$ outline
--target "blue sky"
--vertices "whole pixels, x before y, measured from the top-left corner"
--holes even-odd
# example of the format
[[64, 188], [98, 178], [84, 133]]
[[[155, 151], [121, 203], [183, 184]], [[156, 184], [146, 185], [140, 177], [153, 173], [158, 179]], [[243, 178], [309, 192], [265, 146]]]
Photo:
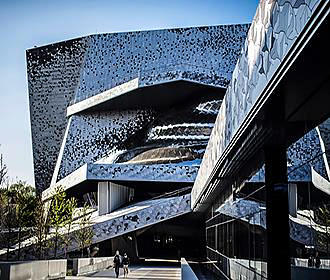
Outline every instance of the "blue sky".
[[13, 180], [20, 179], [33, 184], [33, 164], [28, 101], [25, 54], [26, 49], [89, 34], [124, 31], [144, 30], [177, 27], [197, 26], [251, 22], [259, 0], [168, 0], [164, 1], [156, 0], [109, 0], [105, 1], [99, 0], [80, 1], [72, 0], [38, 0], [34, 1], [24, 0], [0, 0], [0, 146], [0, 150], [4, 155], [9, 170], [9, 174]]

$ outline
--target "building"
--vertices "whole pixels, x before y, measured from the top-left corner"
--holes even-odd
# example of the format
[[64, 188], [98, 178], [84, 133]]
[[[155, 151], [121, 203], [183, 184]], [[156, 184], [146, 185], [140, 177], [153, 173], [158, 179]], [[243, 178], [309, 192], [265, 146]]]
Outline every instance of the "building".
[[[205, 258], [209, 261], [208, 268], [220, 276], [235, 279], [244, 276], [248, 279], [268, 279], [290, 278], [291, 258], [306, 258], [310, 252], [306, 248], [312, 246], [325, 256], [325, 226], [318, 217], [318, 208], [329, 202], [330, 112], [327, 39], [329, 32], [329, 2], [324, 0], [306, 1], [269, 1], [261, 0], [251, 25], [244, 24], [93, 35], [33, 49], [27, 51], [28, 78], [35, 179], [37, 188], [47, 200], [56, 186], [62, 185], [69, 195], [77, 197], [82, 204], [87, 201], [97, 210], [93, 215], [94, 244], [102, 243], [107, 252], [124, 247], [137, 257], [176, 257]], [[72, 252], [78, 248], [73, 243]]]
[[[206, 240], [206, 251], [210, 269], [226, 279], [292, 279], [303, 279], [297, 276], [297, 268], [290, 264], [304, 261], [316, 251], [325, 258], [329, 257], [327, 226], [320, 213], [320, 208], [327, 204], [329, 209], [329, 149], [329, 110], [329, 77], [326, 62], [330, 59], [325, 47], [326, 38], [329, 33], [329, 1], [260, 1], [243, 48], [221, 106], [192, 191], [192, 207], [194, 211], [205, 213]], [[309, 279], [315, 279], [320, 277], [313, 275]]]
[[[108, 253], [129, 242], [132, 253], [140, 257], [176, 257], [181, 254], [198, 257], [204, 249], [202, 244], [193, 248], [190, 243], [198, 244], [203, 238], [204, 233], [199, 213], [191, 213], [190, 193], [223, 97], [242, 47], [249, 25], [230, 25], [94, 35], [27, 50], [27, 65], [34, 166], [36, 187], [47, 200], [58, 185], [64, 187], [68, 195], [76, 197], [81, 205], [86, 201], [97, 210], [93, 217], [95, 235], [94, 243], [106, 242], [102, 246]], [[71, 251], [78, 248], [73, 245]], [[153, 246], [142, 246], [147, 243]]]

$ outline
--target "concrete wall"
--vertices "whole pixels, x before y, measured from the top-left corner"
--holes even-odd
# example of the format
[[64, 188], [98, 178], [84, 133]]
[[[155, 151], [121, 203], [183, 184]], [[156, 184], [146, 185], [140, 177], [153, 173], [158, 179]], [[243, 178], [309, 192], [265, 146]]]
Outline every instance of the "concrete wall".
[[0, 280], [26, 280], [61, 279], [65, 279], [67, 268], [67, 260], [40, 260], [42, 261], [19, 262], [0, 262]]
[[[308, 259], [299, 258], [295, 258], [294, 260], [294, 264], [295, 266], [308, 267]], [[321, 259], [321, 263], [320, 268], [325, 268], [330, 269], [330, 260], [328, 259]]]
[[129, 198], [130, 190], [128, 187], [117, 184], [113, 182], [109, 182], [109, 211], [110, 213], [115, 210], [117, 209], [124, 204], [128, 202]]
[[[261, 279], [259, 280], [267, 279], [267, 262], [251, 262], [252, 265], [249, 269], [248, 260], [230, 260], [230, 275], [231, 279], [244, 279], [248, 280], [250, 279], [256, 280]], [[323, 280], [330, 279], [330, 269], [320, 269], [307, 267], [297, 266], [291, 266], [291, 280], [312, 280], [316, 279], [319, 280]]]
[[[251, 261], [244, 259], [227, 259], [227, 268], [226, 275], [230, 276], [230, 279], [234, 279], [259, 280], [267, 279], [267, 263], [259, 261]], [[303, 280], [316, 279], [321, 280], [326, 279], [330, 279], [330, 269], [322, 268], [319, 269], [307, 267], [307, 260], [303, 259], [295, 259], [295, 264], [300, 266], [291, 266], [291, 280], [298, 280], [305, 279]], [[329, 264], [329, 260], [322, 260], [322, 266], [325, 267]]]
[[227, 275], [230, 275], [231, 280], [232, 279], [254, 279], [256, 280], [267, 279], [267, 264], [266, 262], [254, 261], [249, 262], [249, 260], [241, 259], [228, 259], [228, 270]]
[[81, 275], [94, 272], [103, 270], [113, 265], [113, 257], [99, 257], [97, 258], [81, 258], [73, 259], [73, 275]]
[[291, 279], [294, 280], [298, 280], [302, 279], [307, 280], [313, 280], [317, 279], [318, 280], [326, 280], [330, 279], [330, 269], [321, 269], [305, 267], [292, 266], [291, 269]]
[[129, 197], [130, 195], [131, 189], [125, 186], [120, 185], [112, 182], [99, 182], [98, 185], [98, 203], [99, 215], [110, 213], [129, 201]]

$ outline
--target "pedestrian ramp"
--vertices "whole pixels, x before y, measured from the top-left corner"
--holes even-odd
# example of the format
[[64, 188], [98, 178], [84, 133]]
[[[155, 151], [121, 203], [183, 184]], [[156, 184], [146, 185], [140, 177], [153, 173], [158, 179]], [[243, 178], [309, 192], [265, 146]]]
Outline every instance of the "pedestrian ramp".
[[[121, 208], [108, 214], [98, 215], [98, 211], [95, 211], [92, 215], [88, 225], [86, 227], [91, 227], [94, 233], [92, 240], [92, 244], [94, 244], [113, 238], [151, 226], [158, 223], [186, 214], [191, 212], [191, 198], [190, 193], [182, 195], [178, 192], [179, 195], [168, 197], [162, 197], [148, 200], [132, 204]], [[79, 250], [79, 244], [74, 240], [75, 232], [79, 230], [83, 230], [79, 225], [79, 220], [76, 220], [74, 224], [71, 227], [70, 233], [72, 242], [66, 253]], [[34, 251], [33, 248], [35, 242], [34, 238], [30, 238], [23, 241], [21, 245], [21, 253], [27, 257], [34, 257], [30, 254]], [[13, 257], [18, 249], [18, 244], [16, 244], [9, 250]], [[65, 254], [64, 250], [59, 246], [57, 253], [57, 258]], [[66, 228], [59, 229], [61, 234], [67, 234]], [[55, 254], [48, 248], [48, 256], [50, 257]], [[6, 249], [0, 250], [0, 255], [6, 253]], [[50, 236], [48, 240], [52, 240]]]
[[[98, 216], [95, 212], [90, 221], [90, 225], [93, 229], [94, 235], [92, 239], [92, 244], [94, 244], [113, 238], [162, 222], [191, 212], [191, 198], [190, 193], [173, 197], [165, 197], [143, 201], [121, 208], [111, 213]], [[73, 242], [68, 251], [74, 251], [79, 249], [77, 242]], [[72, 231], [72, 235], [76, 230], [80, 230], [77, 227], [73, 226]]]

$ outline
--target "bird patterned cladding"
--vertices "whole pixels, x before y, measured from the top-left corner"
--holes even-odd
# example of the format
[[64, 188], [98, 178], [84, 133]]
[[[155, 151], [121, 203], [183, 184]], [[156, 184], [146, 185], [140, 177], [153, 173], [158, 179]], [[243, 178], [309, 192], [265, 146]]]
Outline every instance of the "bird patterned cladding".
[[34, 164], [35, 184], [37, 190], [41, 191], [47, 188], [50, 183], [58, 156], [67, 124], [66, 109], [70, 102], [74, 97], [77, 86], [79, 82], [80, 69], [83, 62], [88, 40], [84, 38], [80, 38], [33, 49], [27, 51], [27, 69], [30, 115]]
[[72, 116], [68, 134], [66, 139], [60, 167], [57, 177], [57, 181], [62, 179], [86, 163], [92, 163], [104, 157], [117, 148], [121, 147], [124, 142], [154, 119], [154, 112], [151, 110], [125, 110], [127, 111], [100, 112], [81, 114]]
[[[238, 24], [228, 25], [131, 32], [93, 35], [27, 50], [27, 66], [34, 167], [36, 187], [41, 191], [49, 186], [55, 169], [62, 143], [66, 141], [63, 137], [68, 123], [66, 112], [68, 106], [138, 77], [144, 85], [155, 84], [170, 79], [187, 79], [208, 85], [227, 86], [248, 30], [249, 24]], [[69, 164], [63, 164], [67, 166], [61, 169], [60, 173], [66, 174], [71, 168], [66, 169]]]
[[90, 36], [90, 43], [81, 73], [79, 86], [76, 94], [75, 103], [114, 87], [139, 77], [144, 84], [148, 85], [182, 76], [188, 79], [207, 84], [226, 87], [230, 80], [233, 69], [238, 57], [249, 26], [248, 24], [239, 24], [235, 25], [226, 25], [159, 30], [130, 32], [94, 35]]
[[192, 205], [194, 206], [205, 189], [208, 180], [223, 153], [228, 146], [255, 103], [260, 96], [278, 68], [279, 68], [293, 45], [312, 17], [320, 3], [326, 2], [321, 0], [297, 0], [293, 1], [277, 0], [261, 0], [259, 4], [235, 68], [224, 99], [221, 106], [198, 175], [196, 179], [192, 193]]

